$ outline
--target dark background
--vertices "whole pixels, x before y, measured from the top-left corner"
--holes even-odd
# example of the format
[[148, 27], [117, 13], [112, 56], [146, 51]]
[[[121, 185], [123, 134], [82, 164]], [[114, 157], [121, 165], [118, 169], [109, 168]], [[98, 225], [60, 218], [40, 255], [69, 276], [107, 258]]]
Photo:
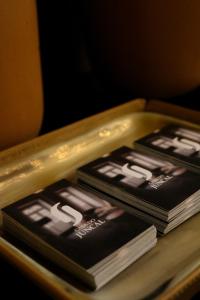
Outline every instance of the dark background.
[[[96, 70], [91, 48], [87, 42], [89, 38], [87, 31], [87, 11], [85, 11], [81, 0], [77, 0], [57, 1], [55, 6], [55, 1], [42, 0], [38, 2], [38, 11], [40, 31], [40, 38], [43, 78], [45, 109], [44, 121], [41, 132], [42, 133], [58, 128], [85, 117], [104, 110], [130, 100], [136, 96], [133, 91], [125, 90], [119, 86], [112, 87], [111, 83], [105, 80], [105, 74], [100, 73]], [[163, 99], [163, 101], [168, 101], [191, 108], [199, 109], [200, 88], [185, 95], [180, 95], [171, 99]], [[142, 94], [137, 97], [146, 97], [146, 95]]]
[[[81, 6], [81, 1], [77, 0], [57, 1], [42, 0], [38, 2], [38, 11], [40, 38], [41, 55], [43, 76], [44, 97], [45, 103], [45, 113], [43, 123], [40, 134], [59, 128], [75, 121], [117, 105], [128, 101], [132, 99], [136, 96], [133, 91], [124, 90], [120, 87], [114, 88], [104, 79], [104, 75], [97, 72], [92, 62], [91, 50], [85, 41], [87, 41], [87, 32], [85, 32], [85, 25], [84, 12]], [[15, 293], [22, 299], [31, 295], [40, 299], [50, 298], [17, 270], [7, 262], [0, 258], [0, 274], [3, 279], [1, 289], [1, 293], [5, 292], [7, 299]], [[170, 99], [163, 99], [161, 100], [199, 110], [200, 88], [185, 95], [180, 95]], [[137, 96], [146, 97], [142, 94]], [[7, 282], [9, 286], [6, 287]]]

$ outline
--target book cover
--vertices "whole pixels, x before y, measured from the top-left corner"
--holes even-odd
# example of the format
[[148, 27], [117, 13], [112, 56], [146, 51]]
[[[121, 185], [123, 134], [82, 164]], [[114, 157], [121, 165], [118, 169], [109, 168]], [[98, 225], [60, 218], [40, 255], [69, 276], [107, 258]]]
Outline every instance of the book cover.
[[[152, 155], [142, 153], [127, 147], [121, 147], [107, 156], [98, 159], [82, 167], [78, 171], [78, 177], [82, 180], [106, 192], [123, 201], [127, 201], [131, 205], [137, 206], [140, 208], [148, 207], [153, 209], [160, 208], [161, 214], [170, 211], [183, 202], [199, 191], [200, 187], [200, 176], [193, 172], [187, 170], [186, 168], [178, 166], [166, 160], [160, 159]], [[128, 200], [125, 195], [130, 196]], [[137, 198], [137, 202], [133, 201]], [[130, 197], [132, 197], [132, 203]]]
[[[106, 201], [103, 196], [96, 195], [84, 188], [66, 181], [62, 180], [39, 192], [27, 197], [15, 203], [3, 208], [3, 228], [11, 233], [19, 236], [43, 254], [47, 255], [50, 248], [51, 254], [55, 252], [57, 256], [60, 255], [60, 265], [64, 265], [64, 258], [68, 261], [69, 268], [75, 272], [83, 274], [78, 276], [83, 279], [84, 270], [90, 274], [97, 273], [101, 273], [96, 266], [104, 264], [106, 270], [113, 268], [113, 272], [103, 278], [100, 274], [101, 280], [95, 286], [104, 284], [134, 260], [134, 255], [128, 252], [128, 245], [143, 235], [143, 233], [154, 226], [148, 224]], [[118, 269], [112, 265], [112, 258], [116, 258], [116, 262], [120, 259], [121, 267]], [[141, 245], [136, 256], [140, 256], [144, 247]], [[154, 245], [156, 240], [155, 227], [154, 229]], [[120, 251], [127, 247], [126, 254]], [[123, 258], [127, 260], [123, 267]], [[20, 229], [24, 233], [20, 236]], [[148, 247], [152, 246], [151, 241]], [[145, 250], [148, 246], [145, 244]]]
[[135, 142], [136, 147], [143, 149], [146, 151], [154, 151], [161, 154], [167, 155], [170, 159], [175, 159], [184, 163], [188, 166], [192, 165], [192, 166], [196, 168], [200, 168], [200, 131], [193, 129], [174, 125], [170, 125], [162, 128], [162, 129], [154, 131], [154, 132], [136, 141]]

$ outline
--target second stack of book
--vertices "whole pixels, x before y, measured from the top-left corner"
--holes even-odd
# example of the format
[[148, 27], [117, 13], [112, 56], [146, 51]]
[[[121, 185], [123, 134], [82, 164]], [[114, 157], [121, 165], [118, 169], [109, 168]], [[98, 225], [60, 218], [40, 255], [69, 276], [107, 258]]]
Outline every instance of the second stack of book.
[[115, 198], [131, 206], [131, 209], [134, 214], [156, 225], [159, 232], [165, 234], [195, 214], [200, 211], [200, 175], [191, 171], [184, 167], [178, 166], [166, 160], [164, 160], [152, 155], [145, 154], [127, 147], [122, 147], [110, 153], [108, 156], [97, 159], [78, 169], [78, 179], [98, 190], [102, 191]]

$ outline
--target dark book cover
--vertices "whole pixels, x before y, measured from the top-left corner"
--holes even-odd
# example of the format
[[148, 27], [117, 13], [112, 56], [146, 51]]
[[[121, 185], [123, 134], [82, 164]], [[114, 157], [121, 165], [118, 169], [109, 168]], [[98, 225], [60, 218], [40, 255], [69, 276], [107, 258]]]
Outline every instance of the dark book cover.
[[192, 165], [198, 168], [200, 167], [200, 132], [195, 129], [187, 128], [174, 125], [170, 125], [158, 130], [157, 130], [150, 134], [136, 141], [134, 145], [145, 146], [147, 152], [148, 148], [161, 153], [175, 158], [190, 165]]
[[[83, 182], [86, 174], [88, 184], [91, 178], [91, 186], [92, 184], [92, 178], [98, 179], [99, 185], [99, 190], [103, 189], [101, 184], [106, 184], [107, 188], [106, 192], [112, 191], [114, 188], [113, 196], [117, 198], [119, 197], [117, 190], [125, 194], [132, 195], [141, 201], [141, 207], [145, 201], [146, 202], [154, 207], [158, 207], [165, 211], [169, 211], [184, 201], [200, 189], [200, 175], [190, 171], [183, 167], [177, 166], [170, 162], [151, 155], [145, 154], [127, 147], [122, 147], [117, 150], [112, 152], [108, 156], [100, 158], [80, 168], [78, 172], [78, 176]], [[119, 196], [121, 200], [126, 201], [126, 197]]]
[[4, 208], [3, 213], [7, 215], [23, 226], [36, 236], [50, 245], [71, 260], [85, 269], [90, 268], [105, 258], [111, 255], [147, 229], [152, 226], [146, 223], [104, 200], [104, 198], [91, 193], [84, 188], [70, 183], [65, 180], [62, 180], [48, 187], [39, 193], [34, 194]]

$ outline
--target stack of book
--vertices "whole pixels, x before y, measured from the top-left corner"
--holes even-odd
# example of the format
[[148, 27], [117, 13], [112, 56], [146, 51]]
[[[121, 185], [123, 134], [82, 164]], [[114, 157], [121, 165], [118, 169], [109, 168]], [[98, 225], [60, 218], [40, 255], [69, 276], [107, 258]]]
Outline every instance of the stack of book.
[[150, 134], [138, 140], [134, 143], [136, 149], [143, 151], [147, 153], [152, 153], [157, 155], [161, 157], [165, 157], [172, 162], [183, 166], [200, 173], [200, 131], [193, 129], [179, 126], [175, 125], [169, 125], [157, 130]]
[[105, 284], [132, 263], [153, 247], [157, 242], [155, 226], [144, 222], [107, 201], [103, 195], [92, 193], [87, 189], [71, 183], [65, 180], [61, 180], [39, 192], [18, 201], [2, 209], [4, 230], [15, 236], [52, 261], [73, 274], [78, 278], [85, 282], [89, 287], [97, 289]]
[[108, 156], [97, 159], [78, 169], [78, 178], [83, 182], [121, 201], [130, 205], [134, 214], [142, 218], [146, 221], [152, 222], [157, 228], [160, 233], [165, 234], [195, 214], [200, 211], [200, 175], [191, 171], [184, 167], [177, 166], [169, 161], [161, 159], [148, 153], [143, 153], [127, 147], [122, 147], [110, 153]]

